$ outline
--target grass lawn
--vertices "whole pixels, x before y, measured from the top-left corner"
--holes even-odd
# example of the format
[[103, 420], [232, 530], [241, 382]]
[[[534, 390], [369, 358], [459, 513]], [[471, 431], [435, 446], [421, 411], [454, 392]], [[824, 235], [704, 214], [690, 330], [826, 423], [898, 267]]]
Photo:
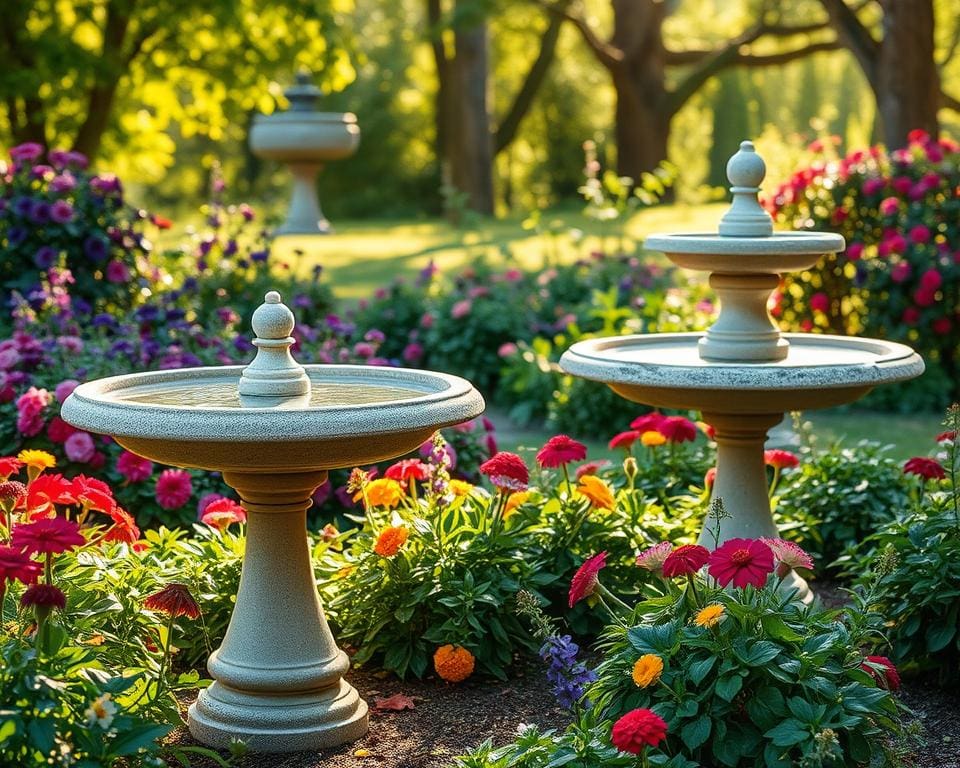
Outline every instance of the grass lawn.
[[[572, 261], [600, 248], [615, 249], [617, 244], [612, 228], [606, 234], [598, 224], [585, 218], [578, 208], [545, 212], [537, 228], [519, 218], [479, 219], [460, 229], [443, 220], [403, 221], [377, 220], [335, 220], [336, 233], [323, 237], [287, 237], [277, 240], [275, 253], [279, 259], [287, 259], [300, 274], [306, 275], [316, 263], [324, 266], [325, 276], [339, 298], [352, 301], [371, 295], [375, 289], [398, 277], [413, 277], [432, 260], [444, 271], [455, 271], [481, 259], [531, 270], [551, 263]], [[811, 422], [818, 443], [825, 446], [839, 439], [851, 446], [863, 438], [895, 445], [890, 454], [902, 459], [929, 452], [943, 416], [933, 413], [903, 415], [833, 409], [805, 413], [804, 420]], [[629, 246], [653, 232], [676, 231], [714, 231], [727, 203], [714, 203], [695, 206], [676, 205], [640, 210], [632, 216], [623, 230]], [[492, 407], [490, 414], [498, 428], [500, 444], [509, 449], [537, 449], [552, 432], [545, 428], [522, 428], [512, 424], [503, 412]], [[591, 456], [616, 458], [606, 449], [607, 433], [590, 442]], [[568, 235], [572, 229], [584, 233], [578, 241]]]

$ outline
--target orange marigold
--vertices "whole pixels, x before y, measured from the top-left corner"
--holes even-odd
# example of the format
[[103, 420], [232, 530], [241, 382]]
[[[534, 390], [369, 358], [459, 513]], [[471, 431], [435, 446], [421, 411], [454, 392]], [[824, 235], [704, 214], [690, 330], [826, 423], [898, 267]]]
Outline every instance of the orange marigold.
[[475, 658], [471, 652], [464, 647], [447, 644], [437, 649], [433, 657], [435, 672], [444, 680], [450, 682], [460, 682], [468, 678], [473, 673], [475, 665]]
[[601, 509], [612, 510], [615, 505], [615, 498], [609, 486], [601, 479], [594, 475], [584, 475], [580, 479], [576, 490], [578, 494], [588, 499], [594, 507]]
[[374, 546], [374, 552], [378, 555], [385, 558], [394, 557], [407, 540], [409, 535], [405, 526], [391, 526], [384, 529], [380, 534]]

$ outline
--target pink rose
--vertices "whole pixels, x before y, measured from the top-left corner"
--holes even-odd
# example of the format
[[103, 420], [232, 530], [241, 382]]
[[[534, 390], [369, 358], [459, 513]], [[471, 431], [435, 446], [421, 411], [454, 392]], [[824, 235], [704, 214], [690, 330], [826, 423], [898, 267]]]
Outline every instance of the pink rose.
[[70, 460], [79, 463], [87, 463], [93, 458], [96, 451], [94, 442], [90, 434], [82, 431], [78, 431], [68, 437], [64, 444], [65, 453]]

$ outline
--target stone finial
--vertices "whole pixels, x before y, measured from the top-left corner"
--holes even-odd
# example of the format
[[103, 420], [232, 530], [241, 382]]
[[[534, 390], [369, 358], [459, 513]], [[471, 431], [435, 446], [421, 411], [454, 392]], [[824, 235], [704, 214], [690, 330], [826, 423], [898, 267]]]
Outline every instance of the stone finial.
[[251, 324], [256, 337], [252, 342], [258, 349], [255, 359], [243, 370], [239, 384], [239, 393], [244, 396], [283, 397], [304, 395], [310, 391], [310, 381], [303, 368], [293, 359], [290, 349], [295, 340], [291, 335], [295, 326], [295, 318], [291, 310], [282, 303], [280, 293], [271, 290], [265, 296], [264, 303], [254, 311]]
[[759, 203], [758, 194], [766, 172], [766, 167], [762, 158], [756, 153], [753, 143], [749, 141], [742, 141], [738, 152], [731, 157], [726, 167], [727, 175], [733, 197], [731, 206], [721, 219], [718, 229], [721, 236], [730, 237], [770, 237], [773, 232], [773, 224], [770, 216]]
[[312, 74], [307, 70], [301, 68], [296, 75], [295, 84], [283, 92], [290, 103], [289, 111], [297, 112], [309, 112], [318, 111], [318, 102], [323, 93], [313, 82]]

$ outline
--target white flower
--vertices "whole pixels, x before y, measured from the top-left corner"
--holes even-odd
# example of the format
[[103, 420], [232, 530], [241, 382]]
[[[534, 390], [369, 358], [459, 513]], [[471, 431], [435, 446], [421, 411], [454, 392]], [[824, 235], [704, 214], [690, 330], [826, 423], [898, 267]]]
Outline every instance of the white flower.
[[89, 726], [98, 725], [103, 729], [109, 728], [117, 711], [117, 705], [111, 701], [111, 693], [105, 693], [92, 702], [85, 712], [87, 723]]

